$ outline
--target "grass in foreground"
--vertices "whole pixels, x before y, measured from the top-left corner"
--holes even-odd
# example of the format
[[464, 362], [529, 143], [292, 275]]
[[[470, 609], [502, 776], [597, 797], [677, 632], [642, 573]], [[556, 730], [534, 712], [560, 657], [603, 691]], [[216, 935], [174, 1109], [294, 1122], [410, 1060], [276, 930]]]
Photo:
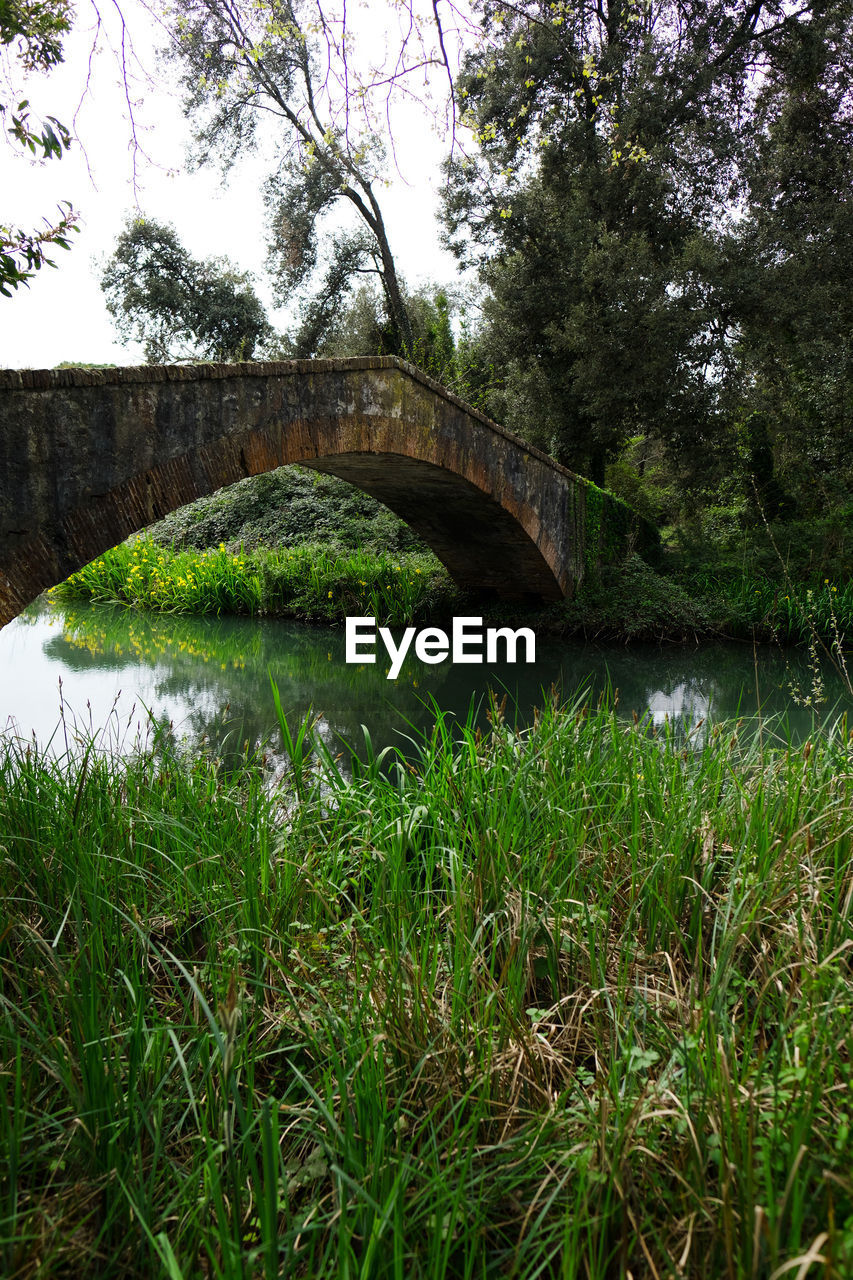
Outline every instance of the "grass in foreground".
[[85, 740], [59, 762], [7, 737], [0, 759], [0, 838], [5, 898], [0, 1036], [0, 1270], [9, 1277], [627, 1277], [846, 1277], [853, 1267], [851, 948], [853, 746], [844, 721], [798, 750], [719, 725], [695, 751], [581, 703], [561, 711], [548, 705], [530, 732], [513, 732], [495, 707], [487, 737], [441, 717], [413, 763], [372, 757], [348, 783], [307, 725], [283, 726], [292, 768], [289, 798], [269, 791], [257, 761], [227, 777], [215, 760], [178, 758], [159, 744], [123, 763], [101, 755]]
[[223, 544], [215, 551], [173, 551], [142, 537], [113, 548], [53, 589], [58, 598], [116, 602], [159, 611], [197, 613], [268, 614], [314, 621], [341, 621], [349, 614], [376, 617], [379, 625], [401, 623], [428, 616], [437, 601], [451, 597], [453, 590], [445, 571], [434, 557], [420, 552], [394, 556], [358, 551], [336, 553], [311, 543], [280, 549], [258, 548], [250, 552], [230, 553]]

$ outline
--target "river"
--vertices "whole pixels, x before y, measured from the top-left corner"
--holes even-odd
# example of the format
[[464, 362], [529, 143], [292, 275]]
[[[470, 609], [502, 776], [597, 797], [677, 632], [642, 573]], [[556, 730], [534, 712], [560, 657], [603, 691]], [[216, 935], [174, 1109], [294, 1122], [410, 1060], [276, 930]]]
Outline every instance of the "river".
[[823, 699], [815, 710], [801, 701], [815, 694], [815, 678], [806, 652], [730, 643], [617, 646], [538, 639], [535, 665], [426, 665], [409, 656], [397, 681], [385, 679], [389, 664], [381, 648], [375, 665], [345, 663], [343, 631], [277, 620], [142, 614], [107, 605], [50, 606], [42, 599], [0, 632], [0, 728], [61, 747], [68, 732], [93, 732], [104, 749], [129, 750], [155, 721], [192, 746], [205, 740], [226, 758], [238, 756], [246, 743], [275, 742], [276, 722], [269, 676], [276, 680], [287, 717], [304, 717], [311, 707], [326, 740], [361, 744], [365, 725], [377, 750], [390, 743], [400, 745], [433, 722], [432, 697], [442, 709], [464, 718], [473, 698], [484, 721], [488, 689], [507, 695], [507, 719], [526, 725], [552, 685], [568, 698], [586, 683], [594, 698], [608, 684], [618, 691], [618, 714], [645, 716], [660, 726], [668, 719], [699, 742], [710, 723], [723, 718], [760, 715], [797, 741], [813, 732], [815, 720], [853, 709], [853, 700], [827, 658], [822, 662]]

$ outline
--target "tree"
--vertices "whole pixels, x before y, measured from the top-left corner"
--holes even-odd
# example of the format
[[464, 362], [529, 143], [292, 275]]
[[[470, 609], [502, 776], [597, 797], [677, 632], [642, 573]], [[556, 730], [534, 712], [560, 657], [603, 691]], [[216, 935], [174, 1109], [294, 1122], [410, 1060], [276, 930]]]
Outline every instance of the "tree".
[[[512, 203], [512, 227], [502, 237], [508, 252], [482, 264], [481, 277], [490, 290], [484, 304], [486, 330], [481, 339], [502, 375], [491, 396], [491, 413], [524, 436], [541, 445], [566, 464], [603, 484], [605, 463], [629, 437], [655, 430], [671, 439], [691, 435], [714, 416], [713, 394], [703, 372], [710, 359], [701, 303], [689, 278], [689, 263], [702, 252], [699, 232], [667, 226], [663, 201], [646, 198], [648, 218], [620, 221], [617, 210], [632, 203], [629, 192], [617, 188], [621, 176], [590, 171], [573, 189], [552, 180], [532, 180]], [[608, 205], [608, 216], [590, 217], [590, 204]]]
[[732, 314], [738, 323], [738, 356], [741, 365], [750, 469], [766, 511], [772, 516], [795, 496], [801, 508], [812, 513], [848, 499], [853, 476], [849, 445], [853, 430], [853, 301], [849, 285], [853, 262], [853, 105], [849, 88], [853, 75], [850, 12], [829, 9], [807, 25], [789, 31], [756, 98], [754, 145], [743, 170], [745, 214], [730, 240]]
[[[27, 71], [50, 69], [63, 60], [62, 39], [70, 28], [71, 8], [64, 0], [0, 0], [0, 45], [7, 61], [13, 55]], [[76, 230], [77, 216], [69, 203], [59, 204], [60, 219], [52, 223], [46, 219], [42, 230], [28, 230], [10, 225], [0, 225], [0, 294], [9, 297], [22, 284], [27, 284], [44, 265], [55, 265], [48, 255], [50, 245], [70, 249], [69, 235]], [[0, 101], [0, 119], [11, 121], [6, 130], [18, 145], [44, 160], [61, 157], [72, 143], [67, 127], [52, 116], [38, 123], [32, 119], [28, 101], [24, 98], [10, 112], [9, 103]]]
[[[409, 357], [420, 369], [476, 407], [484, 407], [484, 389], [493, 377], [481, 336], [472, 331], [465, 311], [471, 300], [466, 289], [425, 285], [405, 295], [405, 304], [412, 324], [413, 346]], [[367, 283], [356, 289], [345, 304], [339, 304], [316, 346], [304, 351], [296, 345], [290, 349], [293, 355], [339, 357], [394, 354], [396, 337], [381, 295]]]
[[247, 273], [236, 273], [224, 259], [196, 260], [184, 249], [172, 227], [138, 217], [127, 224], [104, 271], [101, 282], [108, 308], [124, 341], [137, 341], [143, 345], [146, 361], [163, 363], [178, 360], [205, 359], [223, 361], [251, 359], [257, 348], [271, 341], [275, 336]]
[[[327, 302], [360, 277], [373, 274], [380, 284], [398, 350], [410, 353], [414, 336], [377, 191], [387, 169], [385, 150], [368, 107], [370, 87], [354, 70], [346, 9], [335, 19], [313, 0], [174, 0], [170, 21], [175, 40], [172, 52], [182, 68], [186, 112], [197, 122], [196, 143], [199, 157], [218, 156], [226, 166], [258, 140], [260, 121], [276, 124], [276, 167], [264, 189], [271, 231], [270, 265], [281, 288], [288, 293], [306, 284], [322, 265], [320, 221], [344, 205], [354, 214], [357, 231], [337, 232], [328, 245], [323, 279], [302, 346], [316, 342], [329, 314]], [[396, 83], [432, 59], [426, 54], [409, 55], [402, 45], [397, 66], [388, 77], [376, 76], [376, 82]]]
[[[317, 345], [305, 354], [338, 357], [395, 354], [397, 336], [381, 295], [369, 285], [361, 285], [344, 306], [339, 305]], [[412, 348], [408, 355], [420, 368], [448, 386], [452, 385], [455, 375], [455, 344], [451, 324], [452, 305], [445, 290], [432, 286], [425, 286], [406, 294], [404, 300], [412, 330]]]
[[665, 0], [654, 6], [644, 0], [582, 0], [577, 3], [481, 3], [484, 46], [469, 58], [459, 88], [479, 149], [475, 156], [454, 160], [445, 214], [450, 238], [461, 257], [477, 262], [493, 296], [486, 312], [504, 375], [495, 406], [515, 429], [538, 440], [570, 464], [601, 481], [605, 463], [629, 437], [648, 432], [696, 452], [714, 438], [731, 409], [727, 398], [737, 326], [728, 302], [724, 233], [734, 226], [742, 171], [755, 129], [756, 91], [790, 34], [812, 21], [809, 0], [798, 7], [760, 0]]

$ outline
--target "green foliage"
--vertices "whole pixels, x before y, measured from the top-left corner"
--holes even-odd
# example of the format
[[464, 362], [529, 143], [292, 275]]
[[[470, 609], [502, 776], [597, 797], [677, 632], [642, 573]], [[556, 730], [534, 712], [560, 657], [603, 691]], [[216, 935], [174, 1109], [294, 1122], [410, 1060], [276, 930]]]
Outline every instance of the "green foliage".
[[[47, 70], [63, 61], [62, 41], [71, 24], [72, 8], [63, 0], [0, 0], [0, 53], [14, 56], [27, 71]], [[22, 284], [27, 285], [43, 266], [56, 266], [48, 254], [51, 245], [66, 249], [71, 247], [70, 235], [78, 230], [78, 216], [67, 201], [59, 204], [60, 219], [52, 223], [45, 219], [44, 229], [35, 231], [9, 225], [0, 225], [0, 294], [9, 298]], [[61, 158], [71, 145], [71, 136], [67, 127], [52, 115], [41, 121], [32, 121], [28, 100], [22, 99], [12, 111], [6, 130], [16, 143], [37, 159]], [[0, 121], [5, 122], [9, 104], [0, 100]]]
[[835, 504], [849, 497], [849, 297], [844, 292], [850, 255], [851, 153], [849, 8], [846, 3], [814, 4], [779, 14], [747, 3], [612, 7], [606, 15], [592, 2], [571, 6], [532, 2], [480, 6], [484, 38], [466, 62], [458, 89], [465, 117], [480, 146], [474, 154], [454, 161], [445, 198], [446, 223], [460, 257], [478, 264], [488, 292], [484, 340], [500, 373], [488, 389], [489, 412], [598, 484], [629, 438], [641, 435], [664, 441], [683, 471], [726, 473], [733, 454], [745, 447], [744, 471], [754, 478], [770, 518], [802, 499], [802, 476], [817, 473]]
[[408, 526], [374, 498], [342, 480], [298, 466], [290, 466], [249, 478], [176, 510], [148, 530], [148, 537], [163, 547], [207, 549], [224, 542], [232, 552], [244, 546], [248, 551], [259, 546], [290, 547], [306, 543], [322, 543], [330, 553], [364, 550], [389, 553], [424, 551], [425, 547]]
[[[474, 361], [470, 334], [463, 322], [458, 346], [453, 329], [454, 313], [461, 308], [460, 297], [443, 288], [429, 285], [404, 295], [411, 333], [410, 346], [404, 345], [381, 295], [370, 286], [362, 286], [341, 306], [346, 291], [341, 280], [335, 292], [324, 295], [324, 311], [321, 324], [319, 312], [310, 309], [293, 346], [294, 354], [342, 357], [360, 355], [391, 354], [403, 357], [470, 402], [482, 399], [471, 375]], [[316, 319], [318, 323], [311, 330], [312, 345], [303, 345], [303, 337]]]
[[698, 639], [702, 637], [726, 637], [809, 647], [815, 644], [847, 681], [844, 667], [853, 637], [853, 585], [848, 578], [812, 578], [810, 582], [787, 577], [777, 560], [775, 573], [765, 573], [747, 560], [715, 560], [706, 553], [692, 560], [669, 550], [655, 568], [635, 553], [619, 564], [604, 564], [594, 572], [590, 566], [576, 596], [549, 607], [538, 616], [537, 625], [549, 634], [590, 639], [636, 641]]
[[456, 373], [452, 388], [466, 402], [494, 417], [494, 392], [499, 386], [501, 381], [495, 359], [496, 354], [491, 344], [488, 329], [481, 323], [474, 323], [463, 306], [460, 315], [455, 357]]
[[799, 586], [821, 584], [826, 578], [839, 583], [849, 580], [851, 548], [853, 544], [853, 508], [830, 510], [821, 517], [764, 523], [739, 500], [711, 505], [708, 501], [699, 506], [692, 520], [682, 520], [674, 538], [673, 557], [679, 571], [691, 575], [736, 578], [745, 575], [767, 579], [780, 584], [788, 579]]
[[594, 485], [590, 484], [583, 487], [582, 498], [584, 506], [584, 579], [594, 580], [597, 576], [603, 552], [602, 541], [604, 530], [604, 494]]
[[[697, 504], [696, 487], [690, 488], [693, 477], [690, 466], [680, 465], [672, 450], [659, 440], [644, 434], [632, 437], [606, 470], [606, 488], [658, 528], [671, 526], [695, 511]], [[704, 478], [706, 487], [709, 479], [707, 472]]]
[[101, 282], [109, 311], [124, 342], [139, 341], [149, 362], [167, 363], [178, 359], [251, 360], [256, 348], [270, 342], [274, 333], [251, 283], [250, 273], [236, 273], [224, 259], [196, 260], [182, 246], [173, 227], [136, 217], [126, 225], [104, 270]]
[[[703, 578], [702, 585], [706, 606], [713, 616], [725, 618], [727, 634], [743, 637], [772, 638], [783, 642], [809, 645], [815, 640], [831, 660], [844, 662], [843, 649], [846, 641], [848, 651], [853, 633], [853, 583], [836, 584], [828, 579], [815, 588], [742, 575], [734, 578], [719, 576]], [[840, 650], [842, 658], [836, 656]]]
[[64, 0], [0, 0], [0, 45], [15, 46], [13, 51], [26, 70], [47, 70], [63, 61], [62, 40], [71, 27], [72, 6]]
[[120, 545], [89, 564], [52, 591], [61, 599], [107, 601], [166, 612], [260, 614], [299, 618], [310, 621], [339, 622], [349, 615], [374, 616], [380, 625], [407, 622], [428, 616], [453, 590], [444, 570], [431, 555], [411, 554], [397, 557], [356, 551], [345, 554], [330, 553], [326, 547], [309, 544], [275, 550], [229, 553], [223, 544], [216, 550], [174, 552], [144, 538]]
[[[307, 350], [327, 317], [331, 297], [357, 273], [369, 271], [379, 278], [387, 308], [403, 347], [410, 348], [412, 337], [399, 279], [375, 188], [385, 175], [385, 152], [372, 126], [357, 127], [366, 106], [362, 93], [357, 114], [349, 95], [348, 38], [339, 41], [321, 8], [295, 0], [266, 0], [257, 4], [216, 0], [173, 0], [166, 14], [173, 40], [167, 54], [181, 66], [185, 113], [195, 121], [199, 164], [217, 156], [226, 167], [257, 144], [260, 122], [274, 124], [275, 167], [264, 189], [270, 229], [270, 266], [285, 290], [307, 283], [323, 262], [321, 225], [331, 213], [345, 207], [356, 222], [328, 238], [327, 275], [307, 309], [305, 331], [299, 339], [300, 350]], [[330, 92], [338, 82], [346, 85], [343, 108]]]
[[712, 617], [704, 600], [672, 578], [659, 573], [635, 553], [622, 563], [589, 569], [581, 587], [574, 597], [552, 607], [542, 616], [545, 627], [554, 633], [594, 639], [654, 640], [694, 638], [712, 628]]
[[74, 361], [62, 361], [53, 366], [57, 369], [84, 369], [88, 370], [111, 369], [116, 369], [115, 362], [101, 363]]
[[456, 360], [456, 345], [451, 326], [451, 305], [446, 292], [440, 288], [431, 293], [424, 289], [411, 300], [410, 307], [414, 339], [412, 349], [407, 358], [445, 386], [452, 388], [459, 381]]
[[705, 241], [723, 197], [718, 163], [731, 141], [728, 120], [713, 113], [744, 44], [761, 37], [740, 27], [728, 47], [709, 12], [699, 25], [686, 11], [670, 5], [665, 23], [638, 5], [613, 11], [605, 25], [592, 4], [558, 10], [536, 3], [490, 8], [484, 15], [486, 41], [467, 63], [460, 90], [482, 149], [476, 161], [458, 161], [446, 200], [446, 220], [460, 255], [476, 258], [491, 293], [486, 310], [490, 339], [499, 356], [503, 377], [493, 396], [496, 416], [601, 484], [605, 460], [640, 429], [674, 436], [708, 422], [714, 398], [702, 371], [708, 362], [706, 300], [697, 284], [697, 266], [707, 253]]
[[[846, 86], [850, 76], [849, 12], [832, 4], [787, 32], [777, 51], [777, 74], [764, 80], [756, 101], [757, 126], [744, 173], [743, 196], [748, 214], [734, 232], [729, 250], [733, 266], [732, 313], [738, 324], [738, 356], [746, 384], [744, 398], [761, 419], [767, 447], [772, 447], [775, 471], [765, 463], [763, 470], [777, 480], [801, 514], [822, 515], [827, 504], [849, 504], [853, 481], [849, 441], [852, 427], [853, 367], [849, 339], [853, 317], [850, 294], [844, 282], [853, 244], [853, 214], [850, 197], [853, 180], [853, 122]], [[780, 510], [773, 494], [765, 496], [766, 513], [771, 520]]]
[[66, 727], [70, 747], [59, 759], [7, 735], [0, 745], [0, 822], [4, 848], [3, 1017], [0, 1021], [0, 1268], [7, 1274], [134, 1280], [159, 1275], [438, 1277], [555, 1274], [574, 1280], [657, 1273], [697, 1280], [794, 1272], [817, 1239], [827, 1280], [843, 1280], [853, 1265], [848, 1143], [853, 1119], [849, 887], [850, 746], [843, 721], [797, 749], [740, 723], [659, 734], [578, 698], [563, 709], [546, 703], [533, 730], [514, 731], [494, 703], [488, 735], [440, 714], [409, 760], [370, 748], [348, 782], [309, 717], [287, 721], [302, 797], [270, 786], [257, 758], [226, 776], [216, 760], [180, 757], [164, 733], [123, 761]]
[[0, 294], [8, 298], [22, 284], [27, 284], [43, 266], [56, 266], [55, 262], [48, 256], [49, 247], [54, 245], [66, 250], [71, 248], [70, 234], [78, 231], [77, 222], [78, 216], [66, 201], [59, 205], [60, 218], [51, 224], [46, 218], [44, 229], [34, 231], [10, 225], [0, 225]]
[[370, 318], [376, 333], [370, 332], [369, 336], [351, 324], [357, 316], [366, 291], [360, 289], [354, 301], [348, 305], [353, 284], [362, 270], [369, 255], [370, 245], [364, 234], [338, 235], [333, 239], [323, 276], [301, 309], [300, 322], [296, 331], [289, 339], [287, 353], [295, 358], [310, 358], [328, 353], [347, 355], [383, 353], [398, 354], [402, 344], [397, 328], [390, 318], [378, 319], [378, 308], [374, 306]]

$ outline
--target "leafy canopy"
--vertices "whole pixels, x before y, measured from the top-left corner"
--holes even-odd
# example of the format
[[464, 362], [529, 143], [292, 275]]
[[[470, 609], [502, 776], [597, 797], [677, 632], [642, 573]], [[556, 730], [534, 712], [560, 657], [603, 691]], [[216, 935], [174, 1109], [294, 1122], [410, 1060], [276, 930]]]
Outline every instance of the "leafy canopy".
[[482, 42], [466, 61], [458, 95], [477, 147], [450, 165], [445, 217], [449, 238], [462, 260], [477, 264], [491, 295], [486, 307], [488, 341], [502, 371], [491, 411], [577, 469], [601, 481], [605, 464], [633, 435], [649, 433], [700, 454], [732, 413], [731, 394], [743, 390], [731, 373], [737, 360], [731, 246], [743, 213], [748, 163], [762, 129], [760, 85], [784, 75], [789, 53], [837, 3], [814, 0], [792, 5], [773, 0], [580, 0], [573, 4], [528, 0], [512, 3], [480, 3]]
[[[27, 71], [46, 71], [63, 61], [62, 41], [71, 24], [71, 6], [64, 0], [0, 0], [0, 53], [6, 65], [6, 80], [9, 84], [8, 65], [14, 59]], [[9, 298], [20, 285], [27, 284], [44, 265], [56, 266], [48, 256], [48, 246], [53, 245], [66, 249], [70, 248], [70, 234], [76, 230], [77, 216], [68, 202], [59, 204], [60, 219], [52, 223], [46, 219], [42, 230], [31, 230], [0, 223], [0, 294]], [[66, 126], [52, 116], [40, 121], [33, 121], [27, 99], [21, 99], [11, 110], [7, 102], [0, 100], [0, 116], [10, 137], [20, 146], [39, 159], [61, 158], [71, 145], [70, 133]]]
[[139, 341], [149, 362], [165, 363], [177, 360], [249, 360], [275, 336], [247, 273], [238, 273], [221, 259], [197, 260], [182, 246], [173, 227], [140, 218], [128, 222], [104, 271], [101, 282], [108, 308], [124, 341]]
[[316, 298], [309, 305], [308, 323], [300, 348], [317, 341], [328, 312], [327, 299], [333, 291], [346, 291], [361, 278], [372, 275], [380, 284], [399, 350], [411, 351], [413, 334], [378, 192], [390, 169], [379, 113], [372, 108], [373, 92], [381, 87], [387, 94], [432, 59], [414, 36], [401, 40], [397, 63], [377, 71], [371, 46], [366, 69], [358, 61], [353, 12], [307, 0], [172, 0], [167, 21], [173, 36], [171, 55], [181, 67], [185, 112], [196, 124], [196, 155], [200, 164], [216, 157], [226, 168], [251, 147], [272, 146], [271, 170], [264, 191], [270, 230], [270, 267], [283, 292], [306, 287], [322, 276]]

